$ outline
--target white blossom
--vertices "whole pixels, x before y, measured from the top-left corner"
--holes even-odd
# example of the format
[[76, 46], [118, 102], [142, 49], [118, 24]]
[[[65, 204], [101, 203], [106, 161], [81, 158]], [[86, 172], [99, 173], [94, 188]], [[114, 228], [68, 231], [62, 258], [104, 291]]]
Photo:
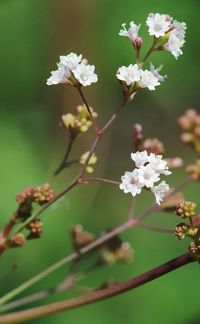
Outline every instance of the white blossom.
[[123, 66], [119, 68], [116, 75], [119, 80], [124, 81], [128, 86], [135, 82], [139, 81], [140, 79], [140, 72], [139, 68], [137, 64], [132, 65], [131, 63], [128, 67]]
[[87, 64], [81, 63], [77, 65], [76, 69], [75, 69], [72, 71], [76, 79], [84, 86], [88, 86], [92, 84], [92, 83], [96, 83], [98, 80], [97, 74], [94, 73], [95, 69], [95, 67], [96, 66]]
[[164, 47], [166, 50], [171, 52], [173, 56], [177, 59], [179, 56], [183, 54], [182, 50], [181, 49], [183, 46], [185, 42], [185, 35], [187, 27], [185, 23], [183, 22], [181, 23], [175, 20], [174, 20], [172, 24], [172, 31], [169, 33], [169, 37], [168, 41], [164, 46]]
[[128, 30], [126, 28], [126, 23], [122, 24], [122, 28], [119, 33], [120, 36], [124, 36], [127, 37], [134, 43], [135, 41], [138, 37], [138, 32], [140, 28], [141, 24], [137, 25], [132, 21], [130, 22], [130, 26]]
[[167, 161], [166, 161], [162, 159], [162, 155], [155, 155], [154, 153], [150, 153], [148, 160], [151, 167], [154, 171], [160, 175], [160, 174], [169, 175], [171, 174], [171, 171], [168, 170]]
[[164, 181], [163, 181], [157, 186], [155, 186], [151, 188], [151, 190], [154, 194], [156, 199], [157, 204], [159, 204], [160, 206], [160, 204], [163, 200], [166, 193], [167, 192], [169, 191], [169, 185]]
[[136, 167], [139, 168], [148, 162], [148, 155], [146, 150], [142, 152], [137, 151], [136, 153], [131, 153], [131, 158], [134, 162]]
[[155, 77], [151, 71], [147, 70], [140, 70], [141, 80], [140, 78], [139, 84], [141, 88], [146, 88], [146, 87], [150, 90], [155, 90], [155, 87], [159, 85], [160, 85], [160, 84], [159, 80]]
[[181, 23], [176, 20], [174, 20], [172, 25], [174, 29], [173, 30], [175, 34], [180, 40], [180, 41], [185, 42], [185, 37], [187, 26], [185, 22], [181, 22]]
[[158, 81], [164, 82], [165, 78], [167, 77], [166, 75], [164, 76], [160, 75], [159, 73], [162, 69], [163, 66], [162, 65], [160, 66], [156, 69], [152, 63], [150, 61], [150, 70], [151, 72]]
[[159, 173], [158, 173], [154, 170], [150, 164], [145, 165], [147, 166], [141, 166], [138, 170], [138, 176], [139, 182], [148, 188], [152, 188], [154, 185], [154, 183], [159, 181], [160, 180]]
[[78, 55], [74, 53], [71, 53], [65, 56], [60, 56], [60, 63], [59, 61], [58, 66], [64, 66], [70, 70], [71, 71], [76, 68], [79, 63], [80, 63], [82, 59], [82, 55]]
[[46, 84], [49, 85], [54, 85], [62, 83], [66, 83], [68, 78], [71, 76], [71, 73], [68, 68], [62, 67], [60, 67], [56, 70], [51, 72], [51, 75], [47, 80]]
[[121, 190], [122, 190], [126, 193], [130, 193], [134, 196], [141, 193], [142, 188], [146, 188], [150, 190], [155, 194], [156, 201], [159, 205], [162, 200], [165, 194], [169, 189], [169, 185], [164, 181], [161, 182], [157, 185], [154, 184], [160, 181], [160, 175], [169, 175], [172, 173], [168, 170], [167, 161], [163, 160], [161, 155], [156, 155], [152, 153], [148, 155], [147, 151], [138, 152], [131, 154], [131, 158], [134, 162], [136, 167], [132, 172], [127, 171], [121, 178], [121, 182], [119, 186]]
[[156, 13], [157, 14], [152, 14], [154, 13], [150, 14], [149, 15], [146, 21], [147, 25], [149, 28], [149, 33], [151, 36], [155, 36], [157, 38], [163, 36], [169, 31], [171, 23], [171, 17], [170, 19], [169, 15]]
[[134, 196], [136, 196], [136, 194], [140, 194], [141, 192], [141, 190], [144, 185], [139, 182], [138, 179], [138, 170], [136, 169], [131, 172], [125, 172], [125, 174], [121, 177], [121, 181], [122, 181], [119, 186], [122, 191], [123, 189], [124, 193], [130, 193]]

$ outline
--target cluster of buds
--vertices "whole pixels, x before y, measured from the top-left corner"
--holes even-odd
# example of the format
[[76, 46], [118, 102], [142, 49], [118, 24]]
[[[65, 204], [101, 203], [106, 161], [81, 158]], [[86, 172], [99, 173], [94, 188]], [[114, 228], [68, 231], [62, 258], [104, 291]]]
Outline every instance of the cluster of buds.
[[[62, 125], [68, 129], [72, 138], [75, 138], [78, 134], [83, 133], [85, 133], [91, 127], [92, 123], [91, 116], [87, 109], [88, 108], [84, 105], [79, 105], [76, 108], [77, 112], [76, 116], [70, 113], [68, 113], [62, 116]], [[98, 116], [96, 112], [94, 111], [92, 107], [90, 107], [90, 111], [93, 117], [94, 118], [96, 118]]]
[[187, 172], [193, 180], [200, 180], [200, 159], [198, 158], [195, 162], [195, 163], [188, 166], [186, 170]]
[[43, 223], [38, 219], [34, 219], [33, 221], [28, 224], [26, 228], [28, 229], [30, 233], [29, 234], [28, 239], [39, 238], [41, 236], [43, 227]]
[[83, 226], [81, 225], [75, 225], [72, 229], [71, 234], [72, 232], [72, 240], [75, 250], [78, 250], [91, 243], [95, 238], [94, 234], [84, 230]]
[[104, 247], [101, 251], [101, 257], [104, 262], [111, 265], [116, 263], [119, 262], [128, 262], [132, 261], [134, 253], [133, 250], [128, 242], [123, 242], [120, 247], [113, 251]]
[[196, 205], [196, 204], [190, 201], [183, 201], [181, 202], [180, 202], [176, 209], [176, 214], [182, 218], [188, 218], [188, 217], [190, 218], [194, 216], [195, 215]]
[[31, 215], [33, 207], [33, 203], [36, 203], [40, 205], [46, 204], [48, 202], [53, 199], [54, 195], [54, 193], [52, 189], [48, 183], [41, 186], [36, 187], [28, 188], [21, 192], [21, 193], [17, 194], [16, 199], [19, 204], [18, 210], [17, 211], [14, 215], [15, 219], [13, 220], [18, 221], [23, 221], [29, 217]]
[[19, 233], [17, 233], [17, 234], [10, 238], [9, 243], [9, 247], [21, 247], [26, 243], [26, 239], [24, 235], [25, 234]]
[[181, 127], [183, 131], [183, 133], [181, 136], [181, 138], [182, 142], [183, 142], [190, 145], [197, 153], [200, 153], [200, 116], [195, 109], [188, 109], [185, 113], [185, 114], [180, 117], [179, 116], [178, 122]]
[[[97, 163], [98, 159], [96, 155], [94, 154], [96, 153], [93, 153], [88, 162], [85, 171], [90, 174], [94, 172], [94, 168], [93, 166]], [[84, 153], [80, 158], [79, 163], [83, 166], [88, 158], [90, 152], [88, 151]]]
[[196, 260], [200, 262], [200, 215], [196, 215], [195, 208], [196, 210], [196, 204], [192, 202], [188, 201], [183, 201], [181, 202], [180, 202], [176, 209], [176, 213], [179, 217], [184, 218], [189, 220], [189, 223], [182, 222], [177, 225], [175, 230], [175, 234], [176, 236], [179, 240], [183, 240], [185, 237], [189, 237], [192, 241], [189, 245], [188, 249], [191, 256], [195, 258]]
[[110, 265], [114, 264], [118, 262], [131, 262], [133, 259], [134, 255], [134, 251], [131, 246], [128, 242], [124, 242], [118, 237], [116, 237], [112, 239], [105, 244], [100, 251], [101, 260], [105, 263]]

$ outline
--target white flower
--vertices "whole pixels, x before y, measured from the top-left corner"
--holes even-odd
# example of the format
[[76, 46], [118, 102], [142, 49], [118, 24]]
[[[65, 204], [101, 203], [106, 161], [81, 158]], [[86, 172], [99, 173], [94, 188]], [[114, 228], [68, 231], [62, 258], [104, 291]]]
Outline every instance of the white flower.
[[183, 46], [185, 42], [185, 35], [187, 27], [185, 23], [183, 22], [181, 23], [175, 20], [174, 19], [172, 26], [173, 30], [169, 33], [169, 38], [168, 42], [164, 45], [164, 47], [166, 50], [171, 52], [173, 56], [177, 59], [179, 56], [183, 54], [182, 50], [181, 49]]
[[141, 193], [143, 187], [149, 188], [155, 194], [156, 201], [159, 205], [162, 200], [165, 194], [169, 189], [169, 185], [164, 181], [163, 181], [155, 187], [156, 182], [160, 181], [160, 174], [168, 175], [172, 173], [168, 170], [167, 161], [163, 160], [161, 155], [156, 155], [152, 153], [148, 156], [147, 151], [138, 152], [140, 151], [131, 154], [131, 159], [135, 162], [136, 168], [131, 172], [126, 172], [121, 178], [120, 189], [126, 193], [130, 193], [134, 196]]
[[82, 55], [78, 55], [74, 53], [71, 53], [65, 56], [60, 56], [60, 61], [58, 65], [59, 66], [64, 66], [68, 68], [68, 69], [72, 71], [72, 70], [76, 68], [79, 63], [80, 63], [82, 59]]
[[162, 155], [156, 155], [153, 153], [152, 152], [149, 156], [148, 160], [151, 167], [154, 171], [160, 175], [160, 174], [169, 175], [171, 174], [171, 171], [168, 170], [167, 161], [166, 161], [162, 159]]
[[172, 31], [169, 36], [169, 40], [168, 41], [165, 45], [164, 48], [172, 53], [172, 55], [177, 59], [180, 55], [184, 54], [183, 53], [181, 49], [182, 45], [180, 39], [176, 36], [175, 32]]
[[97, 76], [94, 72], [95, 70], [95, 66], [93, 65], [87, 65], [83, 63], [81, 63], [77, 65], [76, 69], [73, 70], [72, 72], [73, 72], [76, 79], [84, 86], [88, 86], [92, 84], [92, 83], [96, 83], [98, 81], [98, 77]]
[[146, 88], [146, 87], [150, 90], [155, 90], [155, 87], [159, 85], [160, 85], [160, 84], [159, 80], [155, 77], [151, 71], [145, 70], [141, 70], [140, 72], [141, 78], [139, 84], [141, 88]]
[[140, 80], [140, 71], [137, 64], [132, 65], [131, 63], [128, 67], [123, 66], [119, 68], [116, 75], [119, 80], [124, 81], [128, 86], [135, 82]]
[[162, 202], [167, 191], [169, 191], [169, 185], [164, 181], [162, 181], [158, 186], [154, 186], [151, 190], [154, 194], [156, 199], [157, 204], [159, 204], [159, 206], [161, 202]]
[[174, 20], [173, 23], [173, 28], [174, 26], [173, 32], [174, 30], [175, 34], [180, 40], [181, 41], [184, 43], [185, 41], [185, 36], [187, 27], [186, 23], [183, 22], [181, 23], [176, 20]]
[[70, 69], [68, 69], [64, 67], [59, 67], [58, 70], [54, 71], [51, 72], [51, 77], [48, 78], [46, 84], [49, 85], [54, 85], [62, 83], [66, 83], [68, 78], [69, 78], [71, 74], [69, 70]]
[[163, 66], [162, 65], [160, 66], [156, 69], [152, 63], [150, 61], [150, 70], [151, 72], [158, 81], [164, 82], [165, 78], [167, 77], [166, 75], [164, 76], [160, 75], [159, 73], [161, 70]]
[[152, 36], [156, 36], [154, 37], [158, 38], [165, 35], [169, 30], [170, 29], [171, 19], [168, 15], [164, 14], [158, 14], [160, 13], [152, 14], [154, 13], [150, 14], [149, 15], [146, 22], [149, 28], [149, 34]]
[[126, 23], [122, 24], [122, 28], [119, 33], [120, 36], [124, 36], [127, 37], [134, 43], [135, 41], [138, 37], [138, 32], [140, 28], [141, 25], [137, 25], [132, 21], [131, 23], [130, 21], [130, 26], [128, 30], [126, 28]]
[[125, 172], [125, 174], [121, 177], [121, 181], [122, 181], [119, 186], [122, 191], [123, 189], [124, 193], [130, 193], [134, 196], [136, 196], [136, 194], [140, 194], [141, 192], [141, 190], [144, 185], [139, 182], [138, 179], [138, 170], [136, 169], [131, 172]]
[[148, 162], [148, 156], [147, 151], [140, 152], [138, 151], [135, 153], [131, 153], [131, 158], [135, 163], [135, 165], [138, 169], [139, 168]]
[[147, 166], [141, 166], [138, 170], [138, 176], [139, 182], [148, 188], [150, 188], [154, 186], [154, 183], [159, 181], [160, 179], [159, 174], [156, 172], [155, 171], [150, 164], [145, 165]]

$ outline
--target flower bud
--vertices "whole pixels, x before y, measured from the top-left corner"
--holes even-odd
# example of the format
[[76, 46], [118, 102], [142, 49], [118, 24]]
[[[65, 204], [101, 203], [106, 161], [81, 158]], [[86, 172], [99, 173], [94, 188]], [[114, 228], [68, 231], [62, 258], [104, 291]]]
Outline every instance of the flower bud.
[[194, 179], [192, 180], [200, 180], [200, 159], [197, 159], [195, 163], [196, 164], [192, 164], [188, 166], [186, 170], [189, 175]]
[[[91, 116], [87, 109], [88, 108], [84, 105], [80, 105], [76, 107], [77, 115], [74, 115], [70, 113], [66, 113], [68, 114], [62, 116], [62, 120], [64, 127], [66, 127], [69, 131], [72, 137], [76, 137], [79, 133], [83, 133], [87, 131], [90, 127], [92, 124]], [[98, 116], [96, 112], [94, 111], [92, 107], [90, 107], [90, 110], [92, 114], [93, 118], [95, 118]]]
[[21, 233], [19, 233], [17, 234], [12, 237], [11, 238], [9, 242], [9, 246], [12, 247], [20, 247], [24, 245], [26, 241], [26, 240], [25, 236]]
[[30, 231], [30, 233], [28, 237], [29, 239], [32, 238], [39, 238], [41, 236], [43, 227], [43, 223], [38, 219], [36, 219], [34, 220], [28, 224], [26, 228]]
[[183, 240], [187, 234], [187, 232], [188, 228], [186, 223], [181, 223], [177, 225], [175, 231], [175, 235], [179, 240]]
[[73, 243], [75, 247], [75, 249], [79, 249], [87, 245], [93, 241], [94, 241], [95, 235], [84, 230], [83, 226], [81, 225], [75, 225], [72, 229], [72, 235]]
[[159, 139], [155, 138], [151, 139], [151, 138], [147, 139], [146, 139], [143, 144], [143, 150], [145, 150], [149, 153], [153, 153], [157, 155], [162, 155], [165, 151], [164, 145], [163, 144]]
[[182, 218], [193, 217], [195, 214], [196, 204], [190, 201], [183, 201], [181, 202], [180, 202], [176, 208], [176, 214]]
[[190, 243], [190, 244], [188, 248], [190, 254], [193, 258], [199, 262], [200, 262], [200, 242], [194, 242]]
[[135, 47], [136, 49], [140, 49], [143, 44], [143, 39], [141, 37], [137, 37], [134, 42]]
[[[96, 155], [94, 154], [96, 153], [93, 153], [89, 160], [86, 168], [86, 172], [89, 173], [93, 173], [94, 171], [93, 165], [95, 165], [97, 163], [98, 159]], [[85, 163], [88, 157], [89, 153], [89, 151], [85, 152], [80, 158], [79, 164], [80, 163], [82, 166]]]
[[34, 201], [40, 203], [38, 204], [42, 205], [52, 200], [54, 196], [54, 193], [52, 189], [48, 183], [47, 183], [43, 185], [35, 188], [33, 190], [33, 195]]

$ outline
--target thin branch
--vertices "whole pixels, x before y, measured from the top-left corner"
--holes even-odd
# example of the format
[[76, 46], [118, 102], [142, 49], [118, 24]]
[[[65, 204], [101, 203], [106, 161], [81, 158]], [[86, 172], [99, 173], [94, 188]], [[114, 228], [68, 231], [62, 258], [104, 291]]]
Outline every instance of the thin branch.
[[99, 130], [98, 125], [97, 127], [96, 121], [91, 110], [89, 105], [81, 88], [81, 86], [77, 86], [77, 89], [87, 109], [93, 124], [93, 126], [95, 130], [96, 134], [98, 134]]
[[151, 54], [155, 49], [155, 46], [157, 42], [157, 39], [154, 37], [153, 43], [152, 46], [151, 46], [146, 54], [143, 59], [142, 62], [144, 62], [148, 59]]
[[35, 302], [42, 300], [46, 298], [55, 294], [57, 294], [69, 289], [73, 286], [74, 286], [74, 283], [80, 279], [82, 279], [82, 275], [81, 277], [70, 275], [72, 276], [67, 277], [64, 281], [60, 283], [55, 287], [47, 289], [44, 290], [19, 299], [17, 300], [2, 306], [1, 308], [0, 306], [0, 310], [1, 314], [3, 312], [9, 311], [18, 307], [19, 307]]
[[110, 184], [119, 185], [120, 183], [120, 182], [104, 178], [96, 177], [98, 178], [81, 178], [79, 181], [79, 183], [83, 184], [87, 184], [95, 182], [107, 183]]
[[139, 223], [138, 226], [139, 227], [152, 231], [157, 232], [165, 233], [169, 233], [174, 234], [175, 230], [176, 229], [161, 227], [159, 227], [148, 224], [143, 223]]
[[63, 159], [60, 164], [55, 171], [54, 174], [56, 176], [63, 170], [65, 169], [67, 165], [67, 161], [69, 156], [75, 140], [75, 137], [70, 136], [69, 142], [67, 148], [66, 152], [63, 158]]
[[2, 297], [0, 299], [0, 305], [4, 304], [30, 287], [63, 266], [70, 262], [71, 262], [80, 257], [80, 255], [84, 255], [89, 252], [96, 248], [97, 248], [115, 236], [123, 232], [128, 229], [137, 225], [138, 224], [138, 220], [134, 219], [129, 219], [124, 223], [115, 228], [111, 231], [103, 234], [98, 238], [94, 241], [81, 249], [77, 252], [75, 252], [68, 256], [56, 262], [49, 267], [30, 279], [6, 294]]
[[[155, 204], [137, 218], [139, 219], [129, 219], [125, 222], [120, 225], [109, 232], [104, 234], [88, 245], [80, 250], [79, 253], [74, 253], [60, 260], [49, 267], [37, 275], [11, 291], [5, 295], [0, 299], [0, 305], [5, 303], [31, 286], [37, 282], [41, 280], [53, 272], [69, 262], [73, 261], [80, 256], [80, 254], [84, 255], [84, 254], [89, 252], [95, 248], [96, 248], [110, 239], [119, 234], [127, 230], [128, 229], [138, 225], [143, 219], [160, 208], [157, 204]], [[188, 178], [177, 186], [166, 198], [167, 199], [172, 195], [181, 189], [186, 185], [192, 182], [192, 178]]]
[[0, 316], [0, 322], [5, 324], [8, 323], [18, 323], [24, 321], [31, 320], [60, 312], [79, 307], [96, 302], [102, 300], [113, 297], [126, 292], [132, 290], [153, 280], [158, 278], [179, 268], [195, 261], [191, 256], [187, 253], [169, 261], [157, 267], [138, 276], [126, 281], [112, 286], [104, 289], [92, 292], [83, 296], [47, 305], [41, 306], [26, 310], [12, 313]]

